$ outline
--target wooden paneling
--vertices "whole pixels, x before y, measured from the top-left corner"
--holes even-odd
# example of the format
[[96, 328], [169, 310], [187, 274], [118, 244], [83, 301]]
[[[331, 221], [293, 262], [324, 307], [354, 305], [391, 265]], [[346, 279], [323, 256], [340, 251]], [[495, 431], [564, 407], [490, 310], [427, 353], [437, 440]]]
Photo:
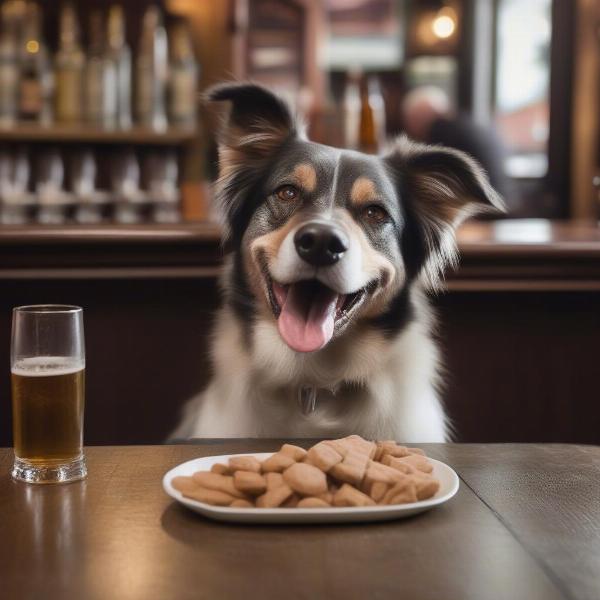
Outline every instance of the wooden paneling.
[[[88, 360], [86, 434], [88, 444], [162, 442], [175, 424], [180, 406], [203, 386], [209, 375], [209, 334], [218, 299], [216, 278], [221, 260], [218, 227], [208, 225], [96, 228], [0, 228], [0, 366], [0, 446], [10, 444], [9, 357], [11, 307], [31, 303], [69, 303], [84, 306]], [[529, 233], [537, 231], [538, 241], [523, 241], [523, 226], [472, 222], [458, 233], [462, 256], [461, 269], [448, 276], [448, 290], [433, 299], [440, 318], [439, 338], [447, 371], [444, 399], [456, 429], [457, 441], [526, 441], [600, 443], [600, 414], [597, 355], [600, 342], [600, 232], [591, 225], [536, 223]]]
[[455, 427], [457, 441], [474, 442], [557, 442], [600, 443], [600, 406], [598, 402], [598, 347], [600, 343], [600, 292], [452, 292], [438, 298], [436, 302], [440, 322], [439, 336], [446, 373], [444, 398], [446, 407]]
[[9, 358], [11, 311], [12, 306], [34, 303], [68, 303], [83, 306], [86, 343], [86, 394], [85, 439], [87, 444], [162, 442], [176, 423], [179, 407], [203, 386], [207, 379], [208, 369], [207, 343], [217, 299], [214, 279], [110, 279], [101, 280], [36, 280], [0, 283], [0, 382], [0, 447], [11, 444], [11, 428]]

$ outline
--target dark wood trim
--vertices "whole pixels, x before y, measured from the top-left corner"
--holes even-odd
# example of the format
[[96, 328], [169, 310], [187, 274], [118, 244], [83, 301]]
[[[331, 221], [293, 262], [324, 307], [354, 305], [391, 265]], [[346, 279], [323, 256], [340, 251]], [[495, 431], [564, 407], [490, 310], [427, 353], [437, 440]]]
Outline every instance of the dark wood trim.
[[575, 0], [553, 0], [552, 5], [552, 26], [550, 86], [550, 129], [548, 145], [548, 170], [546, 178], [546, 189], [556, 198], [554, 211], [551, 216], [555, 218], [565, 218], [571, 216], [569, 207], [570, 189], [570, 164], [572, 140], [572, 105], [574, 56]]
[[137, 244], [147, 242], [155, 244], [191, 241], [201, 241], [216, 242], [220, 240], [221, 230], [217, 224], [207, 222], [167, 225], [152, 224], [138, 225], [103, 225], [97, 226], [75, 225], [45, 226], [8, 226], [0, 227], [0, 247], [7, 245], [47, 244], [67, 244], [92, 242], [101, 245], [105, 244], [124, 243]]
[[462, 4], [462, 23], [460, 27], [460, 35], [457, 52], [458, 67], [457, 82], [457, 102], [459, 110], [468, 113], [472, 113], [473, 107], [473, 84], [474, 70], [475, 36], [474, 32], [475, 22], [475, 13], [474, 0], [465, 0]]
[[47, 127], [29, 123], [20, 123], [13, 127], [0, 127], [0, 142], [76, 143], [131, 144], [178, 145], [191, 141], [199, 135], [195, 128], [184, 128], [170, 127], [162, 131], [158, 131], [143, 127], [136, 126], [129, 129], [105, 129], [82, 124], [78, 125], [63, 125], [59, 124]]
[[574, 48], [572, 125], [571, 182], [571, 198], [570, 207], [571, 215], [577, 218], [597, 218], [600, 214], [600, 189], [594, 189], [594, 176], [600, 175], [600, 3], [596, 0], [576, 0], [576, 32]]

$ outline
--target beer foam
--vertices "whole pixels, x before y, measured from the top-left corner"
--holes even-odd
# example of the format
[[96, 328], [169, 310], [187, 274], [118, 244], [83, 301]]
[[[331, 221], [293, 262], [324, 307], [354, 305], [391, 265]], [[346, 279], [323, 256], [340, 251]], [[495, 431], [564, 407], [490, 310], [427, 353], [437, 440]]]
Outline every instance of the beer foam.
[[28, 377], [51, 376], [66, 375], [79, 372], [85, 368], [85, 361], [71, 357], [49, 356], [36, 357], [21, 359], [14, 364], [11, 369], [12, 374]]

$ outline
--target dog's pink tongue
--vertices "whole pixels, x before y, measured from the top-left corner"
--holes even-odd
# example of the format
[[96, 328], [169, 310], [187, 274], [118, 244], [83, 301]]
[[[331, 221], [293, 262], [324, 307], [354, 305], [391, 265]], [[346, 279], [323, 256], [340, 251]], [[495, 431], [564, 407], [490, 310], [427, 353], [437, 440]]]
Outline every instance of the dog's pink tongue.
[[290, 285], [278, 319], [279, 332], [287, 344], [294, 350], [301, 352], [314, 352], [327, 344], [333, 335], [336, 305], [338, 299], [338, 295], [322, 286], [315, 288], [302, 283]]

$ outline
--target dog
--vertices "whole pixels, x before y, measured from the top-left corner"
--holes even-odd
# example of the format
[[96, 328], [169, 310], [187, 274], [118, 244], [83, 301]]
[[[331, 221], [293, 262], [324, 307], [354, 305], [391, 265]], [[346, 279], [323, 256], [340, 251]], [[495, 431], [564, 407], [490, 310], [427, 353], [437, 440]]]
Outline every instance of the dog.
[[443, 442], [449, 438], [451, 427], [440, 400], [440, 355], [432, 336], [434, 318], [426, 293], [438, 287], [443, 270], [456, 261], [455, 227], [473, 213], [502, 208], [502, 201], [475, 160], [460, 151], [415, 143], [402, 136], [380, 157], [310, 142], [287, 104], [266, 88], [248, 83], [221, 84], [208, 92], [209, 101], [230, 103], [218, 137], [219, 171], [215, 194], [224, 217], [225, 263], [221, 281], [224, 303], [218, 314], [212, 341], [213, 378], [205, 391], [186, 405], [181, 422], [172, 437], [336, 437], [354, 433], [370, 439], [395, 439], [406, 443]]

